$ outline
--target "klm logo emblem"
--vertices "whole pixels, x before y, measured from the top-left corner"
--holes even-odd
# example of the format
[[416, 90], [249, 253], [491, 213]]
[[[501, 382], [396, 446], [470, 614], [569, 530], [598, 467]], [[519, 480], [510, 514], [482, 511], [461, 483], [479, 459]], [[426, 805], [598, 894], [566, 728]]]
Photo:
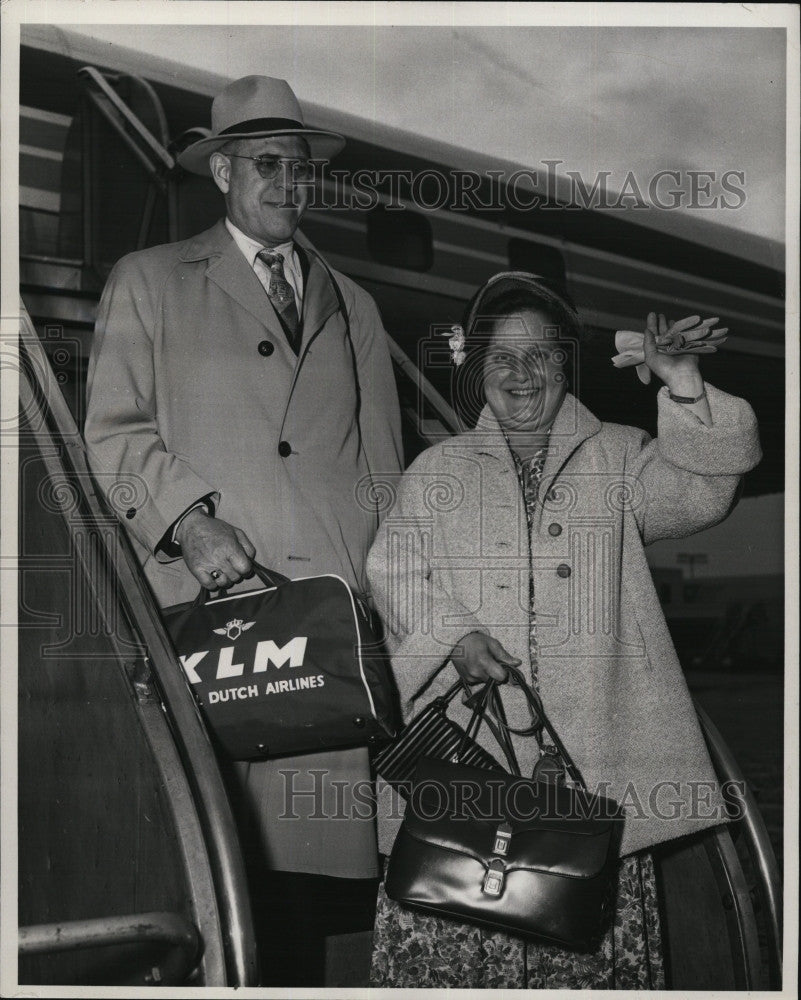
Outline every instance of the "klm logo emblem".
[[250, 629], [255, 623], [254, 621], [246, 622], [240, 619], [233, 619], [223, 627], [214, 629], [214, 633], [220, 635], [225, 635], [229, 640], [234, 641], [239, 638], [241, 634]]
[[[288, 664], [290, 668], [303, 667], [308, 637], [303, 636], [293, 638], [280, 647], [272, 640], [260, 641], [256, 646], [250, 671], [254, 674], [267, 672], [267, 666], [271, 664], [278, 670]], [[215, 680], [244, 676], [246, 663], [234, 661], [236, 647], [232, 645], [220, 648], [216, 653], [217, 658]], [[181, 663], [191, 684], [202, 683], [196, 669], [211, 652], [207, 650], [180, 656]], [[218, 634], [223, 634], [233, 640], [255, 623], [234, 619], [223, 628], [213, 630]]]

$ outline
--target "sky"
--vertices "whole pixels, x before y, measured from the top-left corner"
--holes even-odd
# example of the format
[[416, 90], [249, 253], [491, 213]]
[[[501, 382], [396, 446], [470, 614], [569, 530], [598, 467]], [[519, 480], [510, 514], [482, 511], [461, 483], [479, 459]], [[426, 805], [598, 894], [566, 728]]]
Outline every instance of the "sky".
[[684, 189], [689, 190], [689, 170], [715, 171], [710, 196], [724, 195], [719, 180], [727, 171], [743, 171], [745, 179], [732, 181], [746, 195], [737, 209], [690, 209], [719, 223], [776, 239], [784, 239], [785, 32], [774, 28], [646, 28], [418, 26], [218, 26], [130, 25], [79, 26], [81, 33], [230, 78], [256, 73], [288, 78], [299, 98], [532, 167], [545, 159], [562, 159], [559, 171], [575, 170], [591, 182], [599, 171], [610, 171], [609, 189], [619, 190], [630, 170], [643, 191], [658, 171], [681, 170]]

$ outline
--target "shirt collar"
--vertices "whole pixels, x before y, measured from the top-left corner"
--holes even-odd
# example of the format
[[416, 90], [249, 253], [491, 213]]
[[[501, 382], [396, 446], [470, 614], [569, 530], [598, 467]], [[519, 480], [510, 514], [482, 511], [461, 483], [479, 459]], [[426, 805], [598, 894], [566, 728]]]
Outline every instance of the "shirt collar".
[[547, 428], [545, 443], [529, 458], [522, 459], [514, 449], [504, 428], [500, 428], [507, 446], [512, 456], [515, 466], [519, 474], [526, 468], [533, 468], [544, 463], [550, 444], [550, 438], [552, 427]]
[[[232, 223], [230, 219], [226, 217], [225, 225], [237, 246], [246, 258], [252, 267], [255, 263], [258, 253], [265, 248], [264, 245], [248, 236]], [[282, 255], [285, 262], [291, 266], [293, 262], [294, 246], [293, 240], [283, 244], [269, 248]]]

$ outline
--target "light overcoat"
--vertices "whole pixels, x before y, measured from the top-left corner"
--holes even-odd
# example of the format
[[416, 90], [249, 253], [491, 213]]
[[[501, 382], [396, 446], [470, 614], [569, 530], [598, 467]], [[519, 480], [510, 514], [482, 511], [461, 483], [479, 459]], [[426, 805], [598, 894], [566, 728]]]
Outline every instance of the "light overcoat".
[[[170, 525], [200, 496], [216, 494], [218, 516], [244, 530], [256, 548], [258, 561], [292, 578], [324, 572], [338, 573], [359, 589], [365, 587], [364, 562], [377, 527], [377, 513], [357, 485], [368, 472], [392, 472], [402, 467], [399, 407], [385, 333], [373, 298], [342, 274], [335, 274], [349, 313], [352, 350], [332, 284], [317, 255], [312, 252], [303, 298], [303, 337], [299, 358], [292, 353], [276, 314], [260, 282], [222, 222], [193, 239], [129, 254], [111, 272], [100, 303], [88, 372], [85, 434], [93, 472], [132, 535], [149, 581], [162, 607], [191, 599], [199, 587], [181, 559], [171, 561], [154, 551]], [[298, 234], [298, 244], [311, 248]]]
[[[396, 504], [383, 522], [367, 562], [376, 603], [388, 622], [394, 671], [407, 719], [458, 677], [448, 655], [455, 644], [472, 630], [491, 633], [530, 671], [529, 610], [531, 562], [538, 648], [537, 678], [546, 711], [588, 785], [618, 799], [627, 812], [622, 854], [721, 822], [719, 790], [646, 560], [644, 546], [657, 539], [689, 535], [724, 519], [735, 502], [741, 475], [755, 465], [761, 456], [754, 413], [747, 403], [706, 385], [714, 426], [707, 427], [662, 389], [658, 396], [658, 439], [632, 427], [602, 423], [569, 393], [554, 423], [529, 545], [525, 510], [512, 455], [497, 422], [486, 407], [476, 429], [436, 445], [420, 455], [398, 483]], [[520, 728], [529, 722], [519, 690], [508, 684], [501, 688], [510, 724]], [[535, 761], [533, 740], [515, 737], [513, 742], [525, 774]], [[397, 821], [379, 817], [380, 849], [389, 851]], [[463, 727], [470, 717], [460, 703], [450, 713]], [[500, 752], [485, 729], [480, 740], [495, 756]]]
[[[171, 559], [158, 547], [173, 522], [201, 496], [214, 495], [217, 516], [243, 530], [254, 544], [259, 561], [291, 578], [336, 573], [358, 589], [366, 589], [365, 560], [380, 517], [365, 476], [397, 472], [402, 466], [399, 405], [385, 333], [373, 298], [342, 274], [334, 273], [349, 317], [350, 339], [330, 275], [309, 243], [295, 234], [308, 259], [302, 307], [303, 339], [298, 357], [292, 352], [266, 291], [222, 222], [195, 238], [126, 255], [112, 270], [100, 303], [88, 374], [88, 402], [85, 435], [93, 474], [130, 534], [151, 587], [162, 608], [194, 598], [199, 586], [181, 559]], [[337, 784], [370, 779], [366, 749], [350, 750], [234, 766], [233, 782], [242, 797], [242, 809], [254, 821], [260, 853], [270, 868], [348, 877], [366, 877], [376, 874], [375, 826], [364, 823], [323, 822], [308, 818], [315, 805], [305, 797], [295, 803], [298, 820], [284, 819], [287, 786], [306, 792], [317, 769], [324, 777], [316, 787], [333, 813]], [[236, 589], [259, 586], [250, 579]]]

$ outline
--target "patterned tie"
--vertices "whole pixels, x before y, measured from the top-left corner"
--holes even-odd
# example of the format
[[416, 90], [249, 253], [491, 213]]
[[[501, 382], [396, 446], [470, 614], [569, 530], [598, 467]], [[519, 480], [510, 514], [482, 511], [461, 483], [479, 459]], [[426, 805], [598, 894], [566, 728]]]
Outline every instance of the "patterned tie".
[[300, 341], [300, 325], [294, 290], [287, 280], [284, 273], [284, 259], [280, 253], [267, 249], [262, 249], [257, 256], [269, 269], [269, 282], [267, 293], [281, 321], [290, 346], [296, 355], [299, 351]]

